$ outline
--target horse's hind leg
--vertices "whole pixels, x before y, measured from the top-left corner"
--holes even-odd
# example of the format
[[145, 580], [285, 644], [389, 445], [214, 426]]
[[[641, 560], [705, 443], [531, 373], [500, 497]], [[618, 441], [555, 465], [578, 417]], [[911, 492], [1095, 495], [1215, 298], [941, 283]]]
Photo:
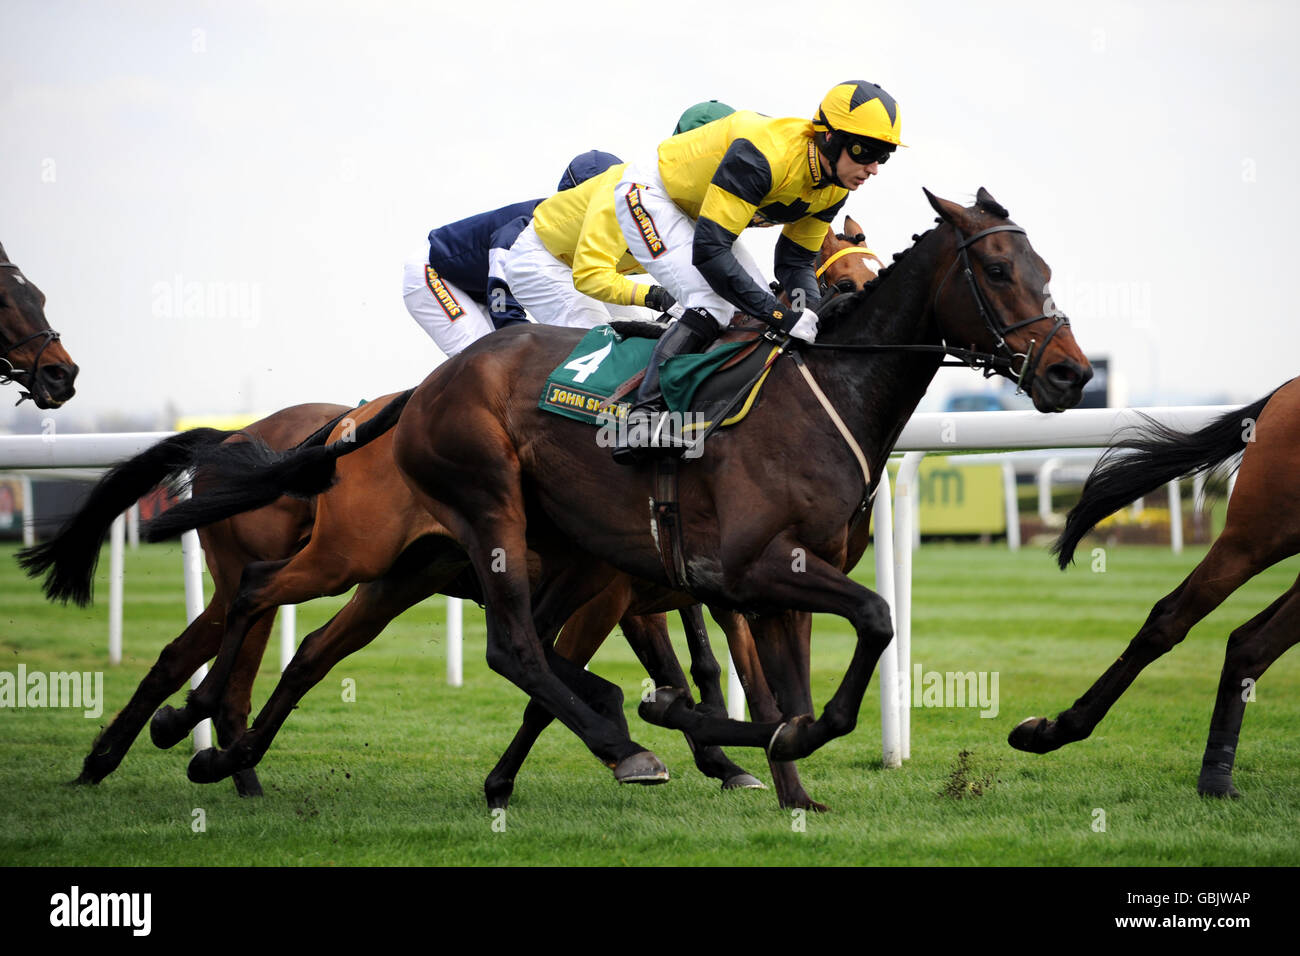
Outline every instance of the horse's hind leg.
[[[620, 623], [625, 637], [657, 687], [679, 689], [687, 705], [703, 713], [725, 717], [726, 709], [720, 683], [721, 670], [710, 646], [699, 605], [681, 611], [691, 650], [693, 676], [706, 703], [695, 704], [671, 642], [665, 616], [661, 614], [647, 615], [625, 615]], [[707, 776], [721, 781], [723, 789], [763, 789], [760, 781], [728, 758], [718, 745], [697, 746], [688, 732], [685, 737], [698, 769]]]
[[[706, 713], [726, 715], [726, 702], [721, 685], [722, 670], [713, 652], [703, 614], [701, 605], [695, 604], [679, 611], [691, 660], [691, 677], [700, 694], [699, 709]], [[672, 665], [680, 670], [676, 655], [672, 653]], [[667, 641], [666, 622], [661, 639]], [[662, 643], [656, 643], [656, 648], [662, 649]], [[667, 649], [671, 654], [671, 644]]]
[[[615, 585], [608, 588], [573, 614], [560, 632], [554, 652], [579, 667], [586, 666], [628, 605], [628, 594], [625, 586]], [[525, 709], [521, 725], [509, 745], [485, 780], [484, 789], [488, 805], [493, 809], [506, 807], [513, 792], [515, 778], [540, 735], [554, 719], [553, 714], [531, 699]]]
[[234, 668], [245, 635], [257, 622], [259, 618], [285, 603], [297, 603], [324, 592], [318, 591], [295, 595], [283, 600], [266, 596], [277, 591], [278, 573], [300, 558], [301, 554], [292, 559], [250, 563], [244, 569], [237, 592], [226, 615], [225, 628], [214, 663], [198, 688], [190, 692], [185, 705], [179, 709], [167, 705], [156, 711], [150, 725], [151, 738], [157, 747], [167, 749], [179, 742], [204, 719], [216, 716], [218, 705]]
[[1232, 633], [1229, 639], [1197, 790], [1203, 796], [1236, 797], [1241, 796], [1233, 785], [1232, 772], [1238, 739], [1248, 700], [1253, 699], [1253, 686], [1273, 662], [1300, 639], [1300, 578], [1291, 588], [1264, 611]]
[[[268, 614], [258, 619], [252, 626], [243, 642], [214, 723], [219, 747], [230, 747], [247, 729], [247, 719], [250, 711], [252, 687], [265, 652], [274, 621], [274, 614]], [[240, 796], [261, 796], [263, 791], [255, 769], [250, 768], [234, 774], [233, 780], [236, 791]]]
[[1054, 720], [1033, 717], [1020, 723], [1010, 734], [1009, 743], [1017, 749], [1042, 754], [1088, 737], [1109, 710], [1145, 667], [1182, 641], [1192, 627], [1219, 606], [1239, 585], [1294, 550], [1265, 551], [1237, 526], [1229, 525], [1203, 560], [1175, 590], [1155, 604], [1143, 626], [1121, 655], [1078, 700]]
[[[741, 677], [752, 719], [762, 722], [775, 722], [812, 711], [810, 690], [805, 692], [806, 704], [796, 705], [796, 714], [785, 713], [765, 674], [764, 657], [759, 655], [758, 644], [778, 640], [782, 654], [807, 661], [811, 619], [810, 615], [795, 615], [791, 613], [755, 620], [755, 626], [763, 630], [762, 640], [758, 642], [743, 618], [734, 612], [715, 614], [727, 635], [732, 658]], [[768, 758], [780, 808], [788, 809], [809, 809], [822, 813], [830, 808], [812, 799], [804, 788], [794, 761], [778, 761]]]
[[98, 783], [117, 768], [133, 742], [160, 704], [183, 687], [198, 668], [213, 656], [219, 646], [224, 628], [224, 602], [218, 594], [182, 633], [164, 648], [156, 662], [139, 685], [126, 706], [121, 710], [97, 739], [83, 762], [81, 774], [74, 782], [79, 784]]
[[347, 604], [325, 625], [310, 634], [304, 639], [251, 728], [224, 750], [210, 748], [195, 754], [189, 765], [189, 778], [195, 783], [210, 783], [255, 766], [265, 754], [283, 723], [304, 695], [323, 678], [337, 662], [371, 642], [394, 617], [435, 592], [447, 580], [436, 580], [423, 573], [413, 573], [411, 566], [399, 566], [377, 580], [361, 584]]

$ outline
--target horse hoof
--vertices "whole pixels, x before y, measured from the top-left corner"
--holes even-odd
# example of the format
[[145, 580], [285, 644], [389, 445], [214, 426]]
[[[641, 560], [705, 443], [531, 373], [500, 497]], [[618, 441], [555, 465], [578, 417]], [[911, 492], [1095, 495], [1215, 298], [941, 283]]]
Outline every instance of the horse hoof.
[[653, 725], [675, 729], [675, 723], [669, 719], [669, 712], [677, 705], [689, 707], [689, 697], [687, 689], [667, 686], [656, 689], [651, 699], [642, 701], [638, 708], [638, 713], [642, 720]]
[[1226, 799], [1240, 799], [1242, 795], [1234, 786], [1230, 775], [1215, 774], [1211, 775], [1202, 775], [1198, 781], [1198, 794], [1203, 797]]
[[614, 778], [619, 783], [635, 783], [647, 785], [660, 784], [669, 780], [669, 772], [656, 755], [649, 751], [640, 751], [622, 759], [614, 768]]
[[1055, 748], [1045, 745], [1043, 739], [1045, 730], [1050, 727], [1052, 721], [1042, 717], [1032, 717], [1024, 720], [1015, 727], [1008, 736], [1008, 743], [1014, 748], [1021, 751], [1040, 754], [1044, 754]]
[[252, 767], [248, 769], [236, 772], [232, 777], [237, 794], [242, 797], [260, 797], [264, 795], [263, 790], [256, 772]]
[[69, 783], [81, 785], [88, 784], [98, 784], [116, 768], [118, 761], [113, 759], [106, 759], [92, 753], [83, 762], [83, 767], [78, 777]]
[[807, 750], [800, 741], [805, 729], [815, 723], [812, 715], [804, 714], [783, 723], [777, 728], [768, 745], [767, 754], [770, 760], [785, 762], [799, 759], [807, 755]]
[[155, 713], [150, 722], [150, 736], [154, 745], [160, 749], [169, 749], [185, 738], [189, 731], [185, 726], [180, 711], [169, 705], [164, 705]]
[[745, 789], [767, 790], [767, 786], [751, 774], [745, 772], [733, 776], [724, 781], [722, 785], [722, 790]]
[[217, 748], [209, 747], [194, 754], [187, 768], [187, 776], [190, 781], [196, 783], [214, 783], [227, 775], [218, 769], [218, 759], [221, 753]]
[[489, 809], [503, 809], [507, 807], [513, 791], [514, 781], [511, 779], [503, 781], [488, 780], [485, 784], [484, 790], [486, 799]]
[[819, 813], [830, 812], [830, 807], [814, 800], [803, 791], [787, 798], [779, 804], [781, 809], [786, 810], [800, 809]]

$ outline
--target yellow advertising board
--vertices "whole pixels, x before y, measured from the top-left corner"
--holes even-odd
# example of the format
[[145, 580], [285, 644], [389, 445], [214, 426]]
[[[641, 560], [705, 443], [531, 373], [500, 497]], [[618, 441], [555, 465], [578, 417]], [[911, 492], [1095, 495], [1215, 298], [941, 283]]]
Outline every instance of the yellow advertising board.
[[[967, 535], [1002, 534], [1006, 532], [1006, 522], [1002, 466], [994, 464], [963, 465], [959, 457], [929, 455], [922, 461], [917, 480], [920, 532], [924, 535]], [[897, 465], [891, 461], [891, 477], [896, 479]]]

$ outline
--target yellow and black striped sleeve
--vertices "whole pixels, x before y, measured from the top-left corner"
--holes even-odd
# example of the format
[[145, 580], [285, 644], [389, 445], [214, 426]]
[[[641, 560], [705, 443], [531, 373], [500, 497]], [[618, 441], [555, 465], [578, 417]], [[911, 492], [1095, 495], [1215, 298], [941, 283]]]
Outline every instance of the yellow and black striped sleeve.
[[795, 290], [803, 289], [802, 307], [817, 309], [820, 301], [819, 288], [814, 268], [818, 253], [835, 216], [847, 201], [847, 195], [832, 206], [785, 226], [776, 244], [774, 259], [774, 274], [791, 298], [792, 303], [799, 304]]
[[705, 193], [696, 225], [691, 261], [718, 294], [742, 311], [783, 328], [794, 321], [789, 313], [769, 291], [754, 281], [736, 259], [732, 246], [772, 189], [772, 167], [767, 157], [749, 139], [737, 138], [731, 142]]

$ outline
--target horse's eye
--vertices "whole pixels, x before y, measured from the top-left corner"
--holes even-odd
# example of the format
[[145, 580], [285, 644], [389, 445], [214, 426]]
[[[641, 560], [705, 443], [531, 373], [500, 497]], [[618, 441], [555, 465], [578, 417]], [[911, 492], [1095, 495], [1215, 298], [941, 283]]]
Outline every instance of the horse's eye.
[[1001, 263], [993, 263], [986, 267], [986, 273], [988, 277], [994, 280], [1004, 280], [1009, 278], [1009, 271], [1005, 265]]

